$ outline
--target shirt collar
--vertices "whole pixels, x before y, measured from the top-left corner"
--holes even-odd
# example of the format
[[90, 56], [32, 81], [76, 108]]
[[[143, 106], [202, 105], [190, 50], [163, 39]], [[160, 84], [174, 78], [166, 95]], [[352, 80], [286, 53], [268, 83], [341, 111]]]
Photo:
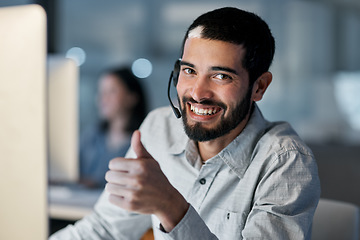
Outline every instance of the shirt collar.
[[247, 124], [241, 133], [225, 148], [217, 155], [238, 175], [241, 179], [251, 162], [251, 157], [254, 149], [258, 141], [264, 133], [266, 129], [269, 125], [269, 122], [265, 120], [256, 103], [253, 112]]

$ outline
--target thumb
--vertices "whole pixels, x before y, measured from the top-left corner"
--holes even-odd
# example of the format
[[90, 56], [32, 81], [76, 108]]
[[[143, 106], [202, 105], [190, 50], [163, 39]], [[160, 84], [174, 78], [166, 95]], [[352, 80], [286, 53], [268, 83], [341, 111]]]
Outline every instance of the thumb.
[[139, 130], [135, 130], [132, 136], [131, 142], [131, 146], [133, 149], [138, 158], [147, 158], [152, 156], [147, 152], [147, 151], [143, 145], [141, 141], [141, 134]]

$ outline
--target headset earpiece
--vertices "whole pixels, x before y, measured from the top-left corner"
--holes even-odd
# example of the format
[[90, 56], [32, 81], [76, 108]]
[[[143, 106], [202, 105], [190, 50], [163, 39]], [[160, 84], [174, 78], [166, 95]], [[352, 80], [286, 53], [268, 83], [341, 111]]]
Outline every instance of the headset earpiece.
[[181, 59], [178, 59], [175, 63], [173, 71], [171, 72], [168, 84], [168, 99], [170, 103], [170, 105], [176, 117], [179, 118], [181, 117], [181, 113], [180, 110], [173, 105], [170, 95], [171, 82], [172, 80], [175, 87], [176, 87], [178, 80], [180, 69], [180, 65]]
[[177, 83], [178, 83], [178, 79], [180, 71], [180, 61], [182, 60], [178, 59], [175, 63], [174, 65], [173, 74], [173, 80], [172, 78], [174, 86], [176, 87]]

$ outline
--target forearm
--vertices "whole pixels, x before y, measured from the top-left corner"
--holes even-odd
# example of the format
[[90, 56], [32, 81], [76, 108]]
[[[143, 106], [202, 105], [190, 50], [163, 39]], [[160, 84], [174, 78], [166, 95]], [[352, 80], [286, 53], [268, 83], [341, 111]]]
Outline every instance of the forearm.
[[76, 240], [87, 239], [91, 240], [114, 239], [140, 239], [144, 232], [151, 227], [151, 219], [149, 215], [145, 215], [137, 214], [125, 211], [113, 205], [108, 202], [108, 194], [105, 192], [101, 197], [96, 205], [93, 213], [78, 221], [75, 225], [71, 225], [51, 236], [49, 240], [55, 240], [72, 239]]

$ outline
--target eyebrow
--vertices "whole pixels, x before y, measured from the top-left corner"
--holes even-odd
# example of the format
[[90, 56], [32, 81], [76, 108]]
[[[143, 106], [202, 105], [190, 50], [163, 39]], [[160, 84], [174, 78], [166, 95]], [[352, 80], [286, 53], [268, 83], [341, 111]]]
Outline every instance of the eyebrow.
[[[219, 66], [215, 66], [211, 67], [211, 70], [216, 71], [223, 71], [231, 73], [238, 75], [237, 71], [231, 68]], [[183, 61], [181, 59], [180, 64], [181, 66], [184, 65], [194, 68], [195, 68], [195, 65], [185, 61]]]
[[237, 71], [231, 68], [218, 66], [213, 67], [211, 69], [215, 71], [223, 71], [232, 73], [238, 75]]
[[180, 63], [181, 67], [182, 65], [186, 65], [190, 67], [195, 68], [195, 65], [185, 61], [182, 61], [181, 59]]

